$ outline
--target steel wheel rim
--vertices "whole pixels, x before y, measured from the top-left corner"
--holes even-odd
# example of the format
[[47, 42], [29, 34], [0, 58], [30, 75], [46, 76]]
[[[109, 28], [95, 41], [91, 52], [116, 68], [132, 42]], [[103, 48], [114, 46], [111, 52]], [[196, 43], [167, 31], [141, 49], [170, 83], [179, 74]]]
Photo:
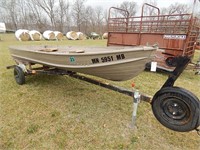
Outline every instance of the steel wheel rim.
[[19, 75], [18, 71], [14, 70], [14, 76], [17, 81], [19, 80]]
[[161, 108], [163, 108], [163, 116], [166, 121], [172, 123], [170, 124], [182, 125], [186, 123], [187, 123], [190, 118], [191, 114], [190, 113], [190, 109], [188, 105], [182, 100], [176, 97], [171, 97], [166, 99], [165, 99], [161, 105]]

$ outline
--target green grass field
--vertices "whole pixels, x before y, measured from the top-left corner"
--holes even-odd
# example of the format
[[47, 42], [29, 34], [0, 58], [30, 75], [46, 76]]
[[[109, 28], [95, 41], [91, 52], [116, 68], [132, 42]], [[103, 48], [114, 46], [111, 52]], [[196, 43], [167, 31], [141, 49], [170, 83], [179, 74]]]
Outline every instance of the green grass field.
[[[65, 76], [54, 76], [44, 75], [28, 76], [26, 79], [26, 84], [21, 86], [16, 84], [13, 75], [13, 69], [7, 70], [6, 66], [15, 64], [10, 55], [8, 49], [9, 45], [20, 45], [24, 44], [31, 45], [69, 45], [106, 46], [106, 40], [100, 40], [70, 41], [67, 40], [59, 41], [20, 42], [15, 39], [13, 34], [1, 34], [0, 49], [0, 149], [4, 150], [11, 149], [18, 149], [55, 150], [59, 149], [80, 150], [89, 149], [93, 150], [98, 149], [105, 150], [110, 149], [161, 150], [197, 150], [200, 146], [199, 138], [196, 132], [181, 133], [172, 131], [162, 126], [153, 116], [150, 104], [141, 101], [139, 106], [137, 122], [136, 124], [137, 128], [131, 128], [132, 100], [130, 97], [75, 79]], [[138, 76], [125, 82], [111, 82], [111, 83], [131, 89], [131, 83], [134, 82], [140, 91], [152, 96], [162, 85], [167, 78], [167, 74], [159, 73], [143, 72]], [[185, 88], [193, 92], [200, 99], [200, 76], [194, 75], [195, 71], [186, 69], [174, 85]], [[200, 53], [196, 52], [193, 62], [196, 62]]]

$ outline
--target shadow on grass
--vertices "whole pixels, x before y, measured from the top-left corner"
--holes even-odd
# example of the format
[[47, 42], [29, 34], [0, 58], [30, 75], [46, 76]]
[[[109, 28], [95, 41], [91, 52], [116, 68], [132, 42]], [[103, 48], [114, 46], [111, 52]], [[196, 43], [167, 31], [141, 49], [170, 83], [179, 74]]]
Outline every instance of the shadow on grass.
[[28, 84], [32, 85], [37, 84], [41, 84], [45, 85], [46, 84], [50, 84], [50, 83], [52, 84], [60, 82], [60, 77], [62, 76], [54, 75], [41, 75], [43, 74], [39, 75], [26, 76], [26, 83], [24, 84]]
[[27, 76], [26, 78], [26, 82], [25, 84], [30, 86], [32, 87], [36, 87], [39, 89], [45, 89], [49, 91], [62, 93], [63, 96], [66, 96], [66, 94], [69, 96], [81, 96], [86, 95], [91, 92], [95, 92], [98, 90], [91, 88], [91, 86], [95, 86], [86, 82], [81, 81], [81, 82], [77, 79], [72, 78], [66, 75], [65, 76], [57, 75], [41, 75], [41, 74], [39, 75]]

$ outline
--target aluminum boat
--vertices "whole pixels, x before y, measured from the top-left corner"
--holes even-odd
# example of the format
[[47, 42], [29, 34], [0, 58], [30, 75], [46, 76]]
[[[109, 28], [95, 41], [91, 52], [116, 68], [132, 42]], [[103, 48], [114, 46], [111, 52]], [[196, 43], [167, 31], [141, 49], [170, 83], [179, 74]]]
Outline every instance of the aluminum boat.
[[49, 66], [66, 70], [76, 72], [87, 74], [100, 77], [106, 79], [116, 81], [121, 81], [131, 79], [137, 75], [145, 69], [145, 64], [151, 60], [152, 52], [156, 50], [156, 47], [146, 46], [128, 46], [122, 47], [118, 46], [102, 47], [85, 47], [65, 46], [61, 47], [57, 46], [13, 46], [9, 47], [11, 55], [18, 64], [26, 64], [24, 65], [33, 64], [40, 64], [45, 66]]

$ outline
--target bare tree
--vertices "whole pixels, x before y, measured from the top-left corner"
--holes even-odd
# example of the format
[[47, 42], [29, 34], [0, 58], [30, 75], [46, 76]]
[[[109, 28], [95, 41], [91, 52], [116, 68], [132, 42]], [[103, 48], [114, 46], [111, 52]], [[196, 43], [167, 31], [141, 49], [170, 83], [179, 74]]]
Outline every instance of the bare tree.
[[104, 11], [104, 20], [106, 27], [108, 24], [108, 10], [106, 8]]
[[70, 4], [69, 6], [69, 1], [67, 0], [68, 1], [64, 0], [59, 0], [58, 7], [57, 6], [56, 11], [57, 13], [55, 14], [56, 18], [55, 16], [56, 20], [55, 18], [56, 22], [56, 29], [62, 32], [64, 32], [65, 31], [66, 33], [66, 28], [65, 30], [66, 26], [68, 28], [67, 30], [69, 30], [70, 22], [70, 15], [69, 8]]
[[[137, 4], [135, 2], [125, 1], [118, 7], [129, 12], [129, 16], [134, 16], [136, 13]], [[127, 13], [123, 12], [121, 12], [125, 18], [126, 16], [127, 18]]]
[[29, 11], [29, 12], [28, 16], [30, 20], [31, 18], [31, 23], [29, 23], [29, 26], [32, 22], [32, 28], [34, 28], [40, 31], [41, 32], [45, 31], [48, 26], [47, 20], [46, 16], [44, 16], [43, 10], [32, 2], [32, 0], [28, 0], [30, 1], [27, 1], [27, 7]]
[[[157, 9], [154, 8], [149, 6], [145, 6], [143, 13], [144, 16], [151, 16], [158, 15], [158, 13]], [[145, 0], [144, 3], [147, 3], [153, 6], [157, 6], [157, 1], [155, 0]]]
[[[84, 32], [88, 34], [92, 32], [97, 32], [101, 34], [107, 29], [108, 17], [108, 11], [103, 9], [102, 7], [96, 7], [94, 8], [90, 6], [85, 7], [86, 0], [74, 0], [71, 6], [68, 0], [0, 0], [0, 13], [1, 11], [0, 19], [6, 23], [7, 27], [11, 29], [11, 30], [15, 30], [21, 28], [25, 28], [30, 30], [34, 29], [38, 30], [42, 32], [49, 29], [54, 30], [59, 30], [63, 32], [74, 29], [80, 31]], [[136, 12], [136, 3], [132, 2], [124, 1], [119, 7], [126, 10], [130, 13], [130, 16], [134, 16]], [[126, 17], [127, 14], [120, 13], [120, 11], [116, 13], [114, 9], [112, 14], [114, 17], [112, 18], [119, 17]]]
[[7, 21], [11, 23], [9, 24], [12, 26], [8, 27], [14, 30], [16, 30], [18, 28], [17, 23], [18, 17], [17, 13], [18, 15], [17, 6], [17, 1], [13, 0], [1, 0], [0, 6], [5, 10], [7, 17]]
[[96, 27], [96, 32], [100, 33], [101, 34], [102, 34], [102, 30], [103, 20], [104, 16], [103, 15], [103, 8], [99, 6], [98, 5], [95, 9], [95, 13]]
[[91, 6], [87, 6], [85, 9], [84, 17], [82, 18], [84, 18], [83, 25], [84, 27], [83, 28], [84, 34], [85, 32], [88, 36], [90, 33], [90, 32], [95, 30], [95, 25], [96, 21], [95, 23], [95, 18], [93, 14], [94, 14], [94, 10]]
[[75, 0], [75, 1], [72, 8], [72, 15], [74, 19], [74, 21], [78, 29], [78, 31], [81, 31], [81, 24], [82, 24], [84, 20], [84, 16], [85, 8], [84, 3], [87, 1], [85, 0]]
[[50, 20], [51, 25], [54, 29], [55, 27], [55, 12], [56, 14], [55, 10], [56, 4], [56, 0], [32, 0], [32, 3], [37, 6], [41, 8], [46, 14], [49, 18]]
[[176, 4], [172, 4], [167, 8], [163, 8], [162, 10], [162, 14], [171, 15], [175, 14], [179, 14], [190, 13], [191, 11], [191, 7], [189, 5], [178, 3], [174, 3]]
[[25, 4], [24, 0], [17, 0], [17, 5], [18, 17], [19, 15], [18, 21], [21, 23], [19, 24], [21, 28], [27, 28], [28, 26], [28, 19], [27, 15], [28, 11], [27, 12], [26, 2]]
[[105, 9], [103, 11], [103, 22], [102, 20], [103, 23], [101, 25], [102, 29], [102, 33], [108, 32], [108, 11], [109, 10]]

